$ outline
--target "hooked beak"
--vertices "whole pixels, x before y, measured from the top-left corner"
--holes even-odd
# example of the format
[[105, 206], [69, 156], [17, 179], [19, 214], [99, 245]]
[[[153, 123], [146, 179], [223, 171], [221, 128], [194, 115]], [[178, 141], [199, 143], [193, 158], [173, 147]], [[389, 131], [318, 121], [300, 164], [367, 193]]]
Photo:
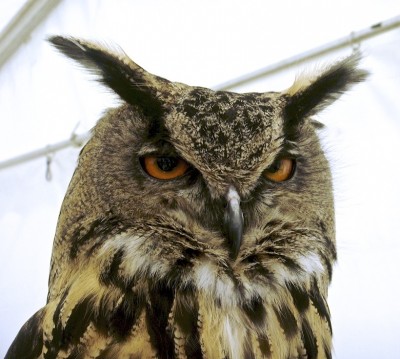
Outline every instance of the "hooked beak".
[[242, 241], [244, 220], [242, 211], [240, 207], [240, 197], [238, 193], [234, 187], [230, 186], [226, 195], [227, 204], [224, 215], [224, 224], [230, 250], [230, 258], [233, 260], [237, 258]]

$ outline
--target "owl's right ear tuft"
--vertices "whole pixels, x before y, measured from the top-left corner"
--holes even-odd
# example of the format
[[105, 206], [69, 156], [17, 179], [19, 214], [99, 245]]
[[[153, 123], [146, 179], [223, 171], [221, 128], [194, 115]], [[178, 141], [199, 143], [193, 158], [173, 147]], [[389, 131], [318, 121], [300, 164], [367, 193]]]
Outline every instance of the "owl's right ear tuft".
[[287, 90], [283, 94], [287, 99], [285, 107], [285, 116], [287, 120], [294, 123], [298, 123], [304, 118], [314, 115], [328, 106], [336, 100], [354, 85], [365, 80], [368, 75], [367, 71], [358, 68], [361, 57], [360, 53], [354, 53], [348, 57], [326, 68], [316, 76], [312, 77], [301, 77]]
[[106, 47], [96, 43], [70, 37], [54, 36], [47, 39], [53, 45], [61, 52], [79, 63], [84, 67], [99, 77], [99, 80], [121, 97], [126, 102], [140, 106], [145, 113], [158, 117], [162, 111], [162, 106], [168, 99], [172, 91], [169, 91], [170, 82], [154, 75], [146, 71], [135, 63], [121, 51], [115, 52]]

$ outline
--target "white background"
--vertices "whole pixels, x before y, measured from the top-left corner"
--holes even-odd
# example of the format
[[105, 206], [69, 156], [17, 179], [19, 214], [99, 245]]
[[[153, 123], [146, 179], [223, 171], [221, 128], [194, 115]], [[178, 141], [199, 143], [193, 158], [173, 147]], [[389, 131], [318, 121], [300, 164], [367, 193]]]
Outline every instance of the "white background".
[[[315, 47], [400, 14], [400, 1], [335, 0], [264, 1], [206, 0], [198, 1], [162, 0], [64, 0], [32, 34], [30, 38], [0, 71], [0, 161], [69, 138], [76, 127], [76, 133], [84, 133], [92, 127], [105, 108], [115, 104], [115, 98], [69, 61], [54, 51], [44, 40], [49, 34], [65, 34], [117, 43], [139, 64], [151, 72], [175, 81], [210, 87]], [[321, 134], [334, 174], [337, 221], [337, 241], [339, 258], [329, 296], [334, 328], [335, 358], [354, 358], [373, 359], [400, 358], [400, 262], [400, 150], [400, 28], [360, 44], [365, 57], [362, 65], [373, 73], [367, 83], [358, 86], [317, 117], [328, 126]], [[33, 313], [45, 304], [51, 247], [61, 201], [75, 165], [79, 149], [73, 148], [53, 154], [51, 168], [52, 181], [45, 181], [46, 159], [42, 158], [0, 172], [0, 357], [2, 357], [21, 326]], [[302, 68], [310, 68], [350, 53], [351, 47], [328, 57], [243, 86], [236, 91], [267, 91], [287, 88]], [[2, 0], [0, 6], [0, 31], [23, 1]]]

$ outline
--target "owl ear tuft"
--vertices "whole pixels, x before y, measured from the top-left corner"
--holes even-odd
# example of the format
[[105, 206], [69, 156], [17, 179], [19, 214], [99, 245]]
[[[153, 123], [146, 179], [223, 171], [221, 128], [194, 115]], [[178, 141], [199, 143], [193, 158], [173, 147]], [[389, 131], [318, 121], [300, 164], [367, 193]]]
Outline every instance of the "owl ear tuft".
[[99, 44], [71, 37], [53, 36], [48, 39], [60, 52], [78, 62], [84, 67], [99, 77], [99, 80], [121, 97], [126, 102], [140, 106], [146, 114], [158, 116], [162, 111], [162, 107], [169, 98], [173, 92], [169, 87], [172, 87], [172, 83], [162, 78], [156, 76], [146, 71], [131, 60], [121, 51], [117, 53]]
[[301, 77], [287, 90], [283, 94], [287, 99], [285, 107], [285, 117], [287, 121], [294, 123], [298, 123], [304, 118], [314, 115], [319, 112], [339, 98], [342, 94], [348, 90], [355, 84], [364, 81], [368, 75], [367, 71], [358, 68], [361, 57], [360, 53], [355, 53], [350, 56], [338, 62], [327, 68], [314, 78], [307, 78]]

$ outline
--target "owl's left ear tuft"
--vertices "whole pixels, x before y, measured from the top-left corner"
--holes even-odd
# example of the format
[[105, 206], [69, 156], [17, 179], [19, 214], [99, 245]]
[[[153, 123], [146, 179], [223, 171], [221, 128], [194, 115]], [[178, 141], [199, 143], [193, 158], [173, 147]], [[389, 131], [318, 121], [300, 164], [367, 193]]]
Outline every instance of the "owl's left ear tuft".
[[284, 111], [286, 120], [294, 123], [298, 123], [304, 118], [314, 115], [319, 112], [339, 98], [345, 92], [350, 89], [353, 85], [363, 81], [367, 78], [368, 72], [358, 68], [361, 57], [360, 53], [355, 53], [350, 56], [328, 67], [315, 77], [307, 78], [301, 77], [295, 81], [293, 85], [287, 90], [283, 94], [287, 99]]
[[121, 51], [113, 51], [108, 48], [97, 43], [71, 37], [53, 36], [48, 39], [60, 52], [78, 62], [84, 67], [99, 77], [100, 81], [110, 88], [126, 102], [140, 106], [146, 114], [148, 113], [157, 117], [162, 110], [162, 105], [166, 102], [173, 91], [168, 87], [172, 87], [171, 82], [150, 73], [139, 66]]

